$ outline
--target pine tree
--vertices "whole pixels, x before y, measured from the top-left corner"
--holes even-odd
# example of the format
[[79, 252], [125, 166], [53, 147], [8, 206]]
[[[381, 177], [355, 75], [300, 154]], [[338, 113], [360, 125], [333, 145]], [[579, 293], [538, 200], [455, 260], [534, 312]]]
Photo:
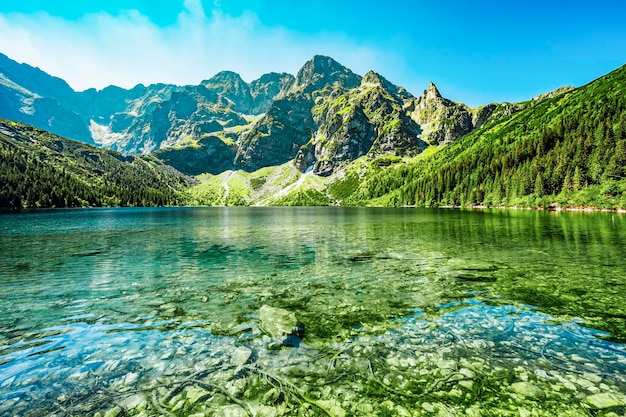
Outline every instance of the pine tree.
[[537, 173], [537, 174], [534, 185], [534, 192], [536, 196], [540, 197], [544, 195], [545, 193], [544, 181], [541, 175], [541, 173]]
[[579, 191], [582, 187], [582, 178], [578, 166], [576, 166], [574, 172], [572, 180], [572, 189], [574, 192]]

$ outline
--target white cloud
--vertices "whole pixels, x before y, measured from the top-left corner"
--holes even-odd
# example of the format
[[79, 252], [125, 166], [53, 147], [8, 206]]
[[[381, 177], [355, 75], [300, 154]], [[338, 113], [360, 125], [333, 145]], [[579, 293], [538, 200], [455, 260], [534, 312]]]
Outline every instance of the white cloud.
[[158, 82], [181, 84], [196, 84], [222, 70], [234, 70], [248, 82], [265, 73], [273, 71], [294, 73], [315, 54], [329, 55], [361, 74], [372, 68], [385, 74], [383, 66], [389, 63], [396, 68], [403, 65], [397, 57], [340, 33], [305, 34], [292, 32], [284, 28], [266, 26], [251, 12], [235, 17], [216, 11], [207, 16], [199, 0], [185, 0], [184, 7], [173, 26], [159, 27], [138, 11], [127, 11], [117, 15], [103, 13], [86, 15], [76, 21], [70, 21], [44, 13], [31, 14], [0, 14], [0, 51], [15, 60], [39, 67], [50, 74], [64, 78], [76, 91], [92, 87], [101, 88], [111, 84], [128, 88], [140, 83], [148, 84]]

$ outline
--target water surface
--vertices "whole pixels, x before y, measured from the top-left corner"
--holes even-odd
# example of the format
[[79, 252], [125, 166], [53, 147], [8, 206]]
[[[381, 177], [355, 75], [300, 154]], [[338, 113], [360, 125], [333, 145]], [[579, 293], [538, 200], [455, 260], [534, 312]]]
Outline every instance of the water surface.
[[[169, 208], [161, 209], [101, 209], [45, 211], [0, 216], [0, 415], [65, 415], [124, 412], [128, 415], [445, 415], [569, 415], [606, 415], [626, 413], [626, 352], [621, 342], [626, 341], [626, 219], [623, 215], [513, 211], [484, 211], [330, 208]], [[299, 322], [301, 342], [289, 348], [283, 339], [265, 336], [259, 326], [259, 310], [264, 304], [294, 313]]]

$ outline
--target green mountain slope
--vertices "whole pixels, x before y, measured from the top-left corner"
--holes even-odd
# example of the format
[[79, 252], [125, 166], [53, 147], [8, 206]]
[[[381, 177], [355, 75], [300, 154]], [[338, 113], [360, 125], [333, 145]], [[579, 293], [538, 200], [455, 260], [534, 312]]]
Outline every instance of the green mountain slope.
[[[353, 190], [341, 199], [343, 204], [450, 206], [486, 205], [491, 206], [567, 206], [626, 207], [626, 97], [623, 93], [626, 88], [626, 66], [615, 71], [583, 87], [549, 98], [526, 103], [523, 110], [509, 116], [489, 121], [483, 127], [460, 138], [426, 158], [419, 158], [413, 162], [373, 168], [362, 174]], [[349, 176], [335, 183], [334, 188], [343, 188], [340, 183], [354, 178]]]
[[176, 205], [181, 203], [181, 191], [191, 185], [190, 180], [154, 157], [144, 156], [137, 157], [125, 156], [113, 151], [104, 150], [82, 143], [62, 138], [34, 127], [0, 119], [0, 207], [8, 208], [41, 207], [120, 206]]

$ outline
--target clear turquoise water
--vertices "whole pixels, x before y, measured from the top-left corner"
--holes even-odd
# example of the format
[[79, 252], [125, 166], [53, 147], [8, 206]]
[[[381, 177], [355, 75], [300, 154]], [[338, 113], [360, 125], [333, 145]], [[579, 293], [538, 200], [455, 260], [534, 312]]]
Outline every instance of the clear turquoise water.
[[[247, 410], [250, 415], [341, 415], [338, 406], [348, 415], [403, 415], [402, 407], [414, 415], [467, 415], [469, 409], [495, 410], [492, 415], [519, 415], [523, 410], [553, 413], [566, 398], [574, 414], [626, 412], [626, 352], [621, 342], [626, 341], [626, 216], [612, 213], [550, 213], [544, 212], [329, 208], [166, 208], [66, 210], [0, 215], [0, 415], [88, 414], [118, 406], [128, 415], [157, 414], [150, 395], [176, 386], [195, 372], [219, 382], [239, 347], [250, 348], [257, 376], [264, 371], [285, 381], [315, 378], [318, 382], [303, 393], [285, 392], [285, 401]], [[257, 407], [272, 386], [271, 378], [230, 376], [221, 381], [227, 387], [242, 379], [246, 388], [230, 397], [217, 393], [203, 403], [186, 403], [180, 408], [161, 399], [161, 407], [175, 415], [230, 415], [227, 407], [241, 407], [235, 400]], [[259, 308], [265, 304], [294, 312], [305, 332], [299, 348], [275, 349], [282, 342], [263, 335], [259, 328]], [[447, 366], [456, 371], [473, 368], [472, 384], [434, 383]], [[531, 383], [545, 393], [546, 401], [541, 404], [516, 392], [514, 382]], [[616, 399], [610, 407], [598, 407], [597, 394]], [[506, 401], [484, 387], [508, 392]], [[354, 377], [349, 381], [338, 372], [342, 366]], [[298, 373], [286, 371], [292, 364], [301, 364]], [[131, 407], [136, 396], [148, 405]], [[336, 403], [314, 404], [315, 397]]]

